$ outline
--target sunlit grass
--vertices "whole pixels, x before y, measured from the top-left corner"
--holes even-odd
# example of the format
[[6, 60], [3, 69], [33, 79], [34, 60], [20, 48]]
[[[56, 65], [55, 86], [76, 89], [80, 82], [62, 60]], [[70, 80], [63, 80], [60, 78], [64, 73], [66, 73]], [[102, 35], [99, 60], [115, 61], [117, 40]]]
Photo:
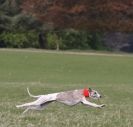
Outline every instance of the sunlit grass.
[[[83, 55], [47, 53], [43, 52], [17, 51], [16, 52], [10, 51], [0, 51], [0, 116], [0, 127], [65, 127], [132, 127], [133, 123], [133, 110], [133, 103], [132, 99], [133, 95], [133, 79], [132, 81], [133, 73], [133, 58], [125, 56], [121, 57], [117, 56], [118, 57], [111, 56]], [[95, 100], [94, 102], [98, 103], [102, 103], [106, 104], [106, 108], [100, 109], [90, 108], [81, 104], [71, 107], [58, 103], [53, 103], [48, 106], [45, 110], [41, 111], [28, 111], [23, 117], [22, 114], [23, 110], [15, 107], [16, 104], [20, 104], [26, 102], [33, 101], [34, 99], [29, 97], [26, 90], [26, 87], [29, 87], [31, 92], [36, 95], [37, 94], [45, 94], [53, 92], [63, 91], [87, 87], [91, 87], [99, 91], [104, 97], [99, 101]]]

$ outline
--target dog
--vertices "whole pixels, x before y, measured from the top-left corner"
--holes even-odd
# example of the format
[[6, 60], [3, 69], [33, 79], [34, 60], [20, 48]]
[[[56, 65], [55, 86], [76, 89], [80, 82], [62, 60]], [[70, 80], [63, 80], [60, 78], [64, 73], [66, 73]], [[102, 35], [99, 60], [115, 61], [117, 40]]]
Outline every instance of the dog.
[[17, 108], [25, 108], [24, 112], [23, 113], [23, 114], [27, 112], [27, 111], [31, 109], [36, 110], [42, 110], [50, 103], [54, 102], [54, 101], [58, 102], [71, 106], [73, 106], [77, 104], [81, 103], [85, 105], [97, 108], [101, 108], [105, 106], [104, 104], [99, 105], [91, 102], [86, 100], [86, 98], [90, 98], [97, 99], [101, 98], [101, 96], [97, 91], [90, 88], [88, 90], [87, 88], [83, 89], [67, 91], [63, 92], [53, 93], [45, 95], [38, 95], [36, 96], [30, 93], [28, 88], [27, 87], [27, 91], [30, 97], [36, 98], [36, 100], [32, 102], [21, 104], [23, 105], [16, 105]]

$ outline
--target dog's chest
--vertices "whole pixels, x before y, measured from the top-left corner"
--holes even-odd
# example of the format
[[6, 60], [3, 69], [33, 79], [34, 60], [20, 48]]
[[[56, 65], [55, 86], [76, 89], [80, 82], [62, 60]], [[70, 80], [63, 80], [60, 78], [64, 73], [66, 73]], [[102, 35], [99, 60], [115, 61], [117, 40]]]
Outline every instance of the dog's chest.
[[76, 90], [72, 91], [62, 92], [57, 95], [57, 99], [55, 99], [59, 102], [61, 102], [68, 105], [72, 105], [76, 104], [80, 102], [82, 97], [83, 97], [83, 92], [82, 94], [83, 90]]

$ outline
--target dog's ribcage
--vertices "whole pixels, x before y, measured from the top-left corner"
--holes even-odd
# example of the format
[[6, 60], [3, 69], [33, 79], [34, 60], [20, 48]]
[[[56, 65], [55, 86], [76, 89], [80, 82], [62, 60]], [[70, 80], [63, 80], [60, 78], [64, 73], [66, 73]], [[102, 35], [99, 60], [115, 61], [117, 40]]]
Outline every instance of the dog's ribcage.
[[69, 105], [74, 105], [80, 102], [81, 102], [81, 98], [83, 97], [83, 93], [81, 92], [84, 90], [76, 90], [74, 91], [62, 92], [57, 95], [56, 101]]

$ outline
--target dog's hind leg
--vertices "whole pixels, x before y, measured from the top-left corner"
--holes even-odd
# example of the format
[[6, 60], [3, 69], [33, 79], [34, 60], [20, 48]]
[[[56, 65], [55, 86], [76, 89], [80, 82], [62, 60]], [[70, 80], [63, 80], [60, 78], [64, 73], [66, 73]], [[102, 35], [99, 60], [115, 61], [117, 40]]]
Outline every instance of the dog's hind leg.
[[36, 101], [28, 103], [27, 103], [20, 105], [16, 105], [17, 108], [30, 107], [28, 106], [36, 105]]
[[48, 104], [54, 102], [52, 101], [48, 101], [50, 102], [46, 102], [40, 105], [36, 106], [30, 106], [26, 108], [22, 114], [23, 115], [24, 114], [31, 109], [32, 110], [42, 110], [46, 108]]
[[22, 115], [26, 113], [30, 108], [26, 108], [22, 114]]
[[24, 114], [31, 109], [32, 110], [42, 110], [41, 106], [32, 106], [30, 107], [31, 106], [28, 107], [23, 111], [22, 116]]
[[20, 108], [32, 106], [39, 106], [41, 104], [46, 102], [47, 101], [43, 96], [39, 98], [35, 101], [27, 103], [20, 105], [15, 106], [18, 108]]

